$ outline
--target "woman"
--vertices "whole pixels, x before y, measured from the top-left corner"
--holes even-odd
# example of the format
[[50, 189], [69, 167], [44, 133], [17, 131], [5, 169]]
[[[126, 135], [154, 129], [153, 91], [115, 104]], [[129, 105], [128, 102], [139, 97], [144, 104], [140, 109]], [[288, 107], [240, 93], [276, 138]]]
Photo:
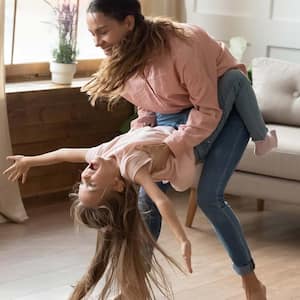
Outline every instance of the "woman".
[[[120, 95], [138, 107], [138, 118], [132, 122], [132, 129], [144, 126], [169, 125], [178, 129], [164, 140], [159, 153], [168, 153], [178, 158], [193, 148], [197, 160], [205, 161], [198, 187], [198, 204], [211, 222], [233, 261], [234, 268], [241, 277], [247, 299], [256, 300], [266, 299], [266, 289], [256, 276], [254, 270], [255, 266], [239, 223], [224, 198], [224, 189], [243, 153], [249, 138], [248, 130], [256, 133], [251, 136], [255, 143], [255, 155], [263, 155], [277, 146], [276, 132], [268, 132], [257, 106], [257, 102], [249, 81], [244, 75], [246, 71], [245, 66], [237, 63], [222, 43], [217, 42], [199, 27], [185, 24], [178, 24], [170, 21], [145, 19], [141, 12], [140, 3], [136, 0], [95, 0], [90, 3], [87, 13], [87, 22], [89, 30], [94, 37], [95, 45], [103, 49], [107, 56], [96, 75], [82, 90], [88, 92], [92, 105], [98, 99], [107, 99], [109, 106], [113, 105]], [[158, 238], [160, 230], [161, 217], [155, 205], [142, 188], [140, 192], [139, 206], [143, 209], [151, 210], [151, 215], [148, 219], [148, 225], [154, 237]], [[250, 102], [251, 109], [244, 109], [243, 102]], [[154, 151], [149, 145], [148, 152]], [[185, 124], [179, 125], [183, 120]], [[248, 121], [243, 123], [241, 119]]]

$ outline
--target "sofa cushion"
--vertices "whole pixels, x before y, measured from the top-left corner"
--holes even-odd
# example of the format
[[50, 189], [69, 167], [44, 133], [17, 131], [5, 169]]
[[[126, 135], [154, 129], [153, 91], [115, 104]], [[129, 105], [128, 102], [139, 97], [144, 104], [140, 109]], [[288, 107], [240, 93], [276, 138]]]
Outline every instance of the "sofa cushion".
[[272, 123], [288, 125], [300, 126], [300, 64], [292, 63], [276, 59], [263, 57], [261, 58], [255, 58], [252, 62], [253, 87], [257, 96], [259, 105], [265, 120], [268, 123]]
[[256, 156], [253, 154], [254, 148], [254, 143], [250, 141], [243, 156], [237, 168], [238, 170], [247, 172], [257, 174], [300, 181], [300, 128], [282, 125], [268, 124], [269, 129], [276, 129], [278, 137], [278, 148], [268, 154], [261, 156]]

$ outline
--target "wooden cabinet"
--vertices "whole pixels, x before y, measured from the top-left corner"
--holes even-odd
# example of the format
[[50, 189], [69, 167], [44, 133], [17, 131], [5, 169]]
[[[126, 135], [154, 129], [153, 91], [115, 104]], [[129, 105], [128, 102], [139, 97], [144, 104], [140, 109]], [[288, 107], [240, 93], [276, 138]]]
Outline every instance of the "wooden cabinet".
[[[87, 95], [80, 92], [79, 86], [63, 88], [10, 92], [7, 93], [7, 102], [8, 116], [13, 152], [14, 154], [35, 155], [54, 150], [58, 148], [67, 147], [88, 147], [96, 145], [108, 140], [117, 135], [121, 126], [133, 112], [133, 106], [125, 101], [120, 102], [113, 112], [108, 112], [106, 108], [106, 104], [102, 103], [93, 108], [89, 103]], [[84, 166], [79, 164], [61, 164], [50, 166], [33, 168], [30, 172], [26, 183], [20, 186], [22, 197], [24, 198], [43, 195], [70, 189], [73, 185], [80, 177], [80, 172]]]

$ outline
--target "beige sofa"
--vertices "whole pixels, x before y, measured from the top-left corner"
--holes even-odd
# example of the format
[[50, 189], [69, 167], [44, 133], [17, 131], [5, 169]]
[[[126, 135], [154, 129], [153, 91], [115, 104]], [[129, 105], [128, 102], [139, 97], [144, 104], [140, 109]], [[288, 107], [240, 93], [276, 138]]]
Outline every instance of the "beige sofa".
[[[258, 102], [268, 127], [276, 129], [279, 141], [278, 148], [274, 151], [264, 156], [260, 157], [254, 156], [253, 151], [254, 144], [250, 141], [241, 160], [226, 189], [227, 194], [250, 197], [258, 200], [258, 209], [262, 210], [264, 205], [265, 200], [275, 200], [293, 203], [300, 204], [300, 64], [295, 64], [280, 60], [268, 58], [255, 58], [252, 63], [253, 77], [253, 84], [258, 100]], [[186, 225], [191, 226], [196, 209], [195, 191], [192, 189], [190, 195], [188, 210], [186, 220]]]

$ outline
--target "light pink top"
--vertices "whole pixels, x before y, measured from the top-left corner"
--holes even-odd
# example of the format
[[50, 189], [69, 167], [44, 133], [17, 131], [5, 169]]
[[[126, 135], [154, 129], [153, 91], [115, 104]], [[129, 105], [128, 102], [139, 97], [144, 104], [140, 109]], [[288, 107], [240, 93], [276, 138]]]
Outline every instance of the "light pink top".
[[183, 41], [175, 37], [170, 37], [171, 54], [164, 57], [160, 57], [148, 64], [145, 69], [143, 75], [136, 75], [129, 79], [122, 94], [123, 97], [138, 107], [138, 118], [132, 122], [131, 127], [136, 128], [143, 126], [144, 123], [155, 125], [155, 114], [152, 112], [157, 112], [166, 114], [171, 113], [175, 113], [187, 108], [193, 107], [189, 115], [187, 123], [180, 126], [178, 131], [175, 131], [164, 140], [168, 145], [177, 158], [185, 151], [187, 151], [207, 138], [216, 128], [220, 120], [222, 112], [219, 106], [217, 94], [217, 82], [219, 77], [226, 71], [233, 68], [239, 68], [246, 74], [246, 69], [244, 65], [238, 63], [225, 47], [223, 43], [218, 42], [197, 26], [182, 24], [185, 30], [188, 31], [190, 36], [187, 41]]
[[86, 160], [89, 164], [97, 154], [105, 159], [111, 156], [115, 156], [120, 169], [121, 176], [133, 182], [137, 171], [143, 166], [147, 165], [148, 168], [153, 180], [157, 182], [162, 181], [166, 181], [170, 182], [174, 189], [178, 191], [182, 191], [191, 187], [194, 181], [196, 169], [193, 151], [189, 153], [187, 152], [179, 159], [175, 159], [174, 156], [170, 156], [166, 163], [165, 168], [156, 172], [152, 172], [152, 157], [147, 153], [143, 151], [135, 149], [135, 146], [147, 144], [160, 143], [168, 137], [175, 130], [171, 127], [163, 126], [158, 126], [153, 128], [148, 126], [134, 130], [132, 130], [125, 134], [119, 136], [108, 142], [89, 149], [86, 155]]

